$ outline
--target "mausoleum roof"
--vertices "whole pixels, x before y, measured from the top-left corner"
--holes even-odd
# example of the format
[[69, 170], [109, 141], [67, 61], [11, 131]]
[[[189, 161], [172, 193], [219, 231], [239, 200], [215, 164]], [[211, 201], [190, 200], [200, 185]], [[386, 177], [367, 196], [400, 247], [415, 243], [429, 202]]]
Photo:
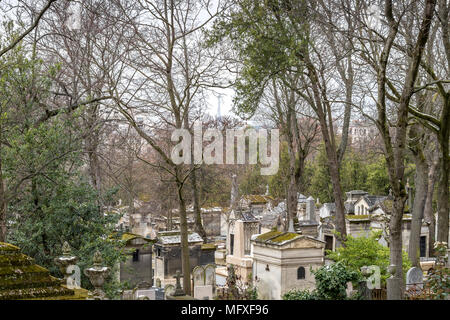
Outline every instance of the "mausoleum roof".
[[[181, 238], [180, 231], [167, 231], [163, 232], [159, 232], [157, 237], [158, 239], [158, 243], [165, 244], [176, 244], [181, 243]], [[188, 243], [203, 243], [203, 240], [199, 234], [194, 232], [189, 232], [188, 237]]]
[[307, 239], [307, 240], [317, 244], [317, 242], [323, 244], [324, 242], [313, 237], [292, 232], [272, 231], [251, 238], [253, 242], [267, 244], [271, 245], [282, 246], [288, 243], [302, 239]]
[[0, 300], [44, 299], [73, 300], [87, 298], [87, 290], [81, 289], [76, 291], [63, 286], [63, 280], [51, 276], [49, 270], [34, 263], [34, 259], [20, 252], [20, 248], [11, 244], [0, 242]]
[[242, 198], [243, 200], [248, 201], [253, 204], [264, 204], [270, 201], [272, 201], [275, 199], [271, 196], [267, 195], [243, 195]]

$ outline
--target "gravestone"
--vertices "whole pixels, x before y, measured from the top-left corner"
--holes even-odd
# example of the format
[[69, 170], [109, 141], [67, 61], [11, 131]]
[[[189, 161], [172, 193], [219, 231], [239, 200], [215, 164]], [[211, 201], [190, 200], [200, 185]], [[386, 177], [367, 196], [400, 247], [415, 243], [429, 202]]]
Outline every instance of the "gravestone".
[[197, 266], [193, 269], [192, 274], [194, 285], [194, 289], [195, 287], [195, 286], [204, 285], [205, 281], [205, 277], [204, 270], [202, 266]]
[[359, 282], [359, 290], [358, 288], [359, 296], [360, 294], [362, 300], [372, 300], [372, 290], [369, 289], [367, 285], [367, 281], [364, 280]]
[[206, 299], [204, 298], [212, 299], [215, 293], [216, 284], [215, 271], [215, 265], [211, 265], [203, 266], [199, 266], [195, 267], [192, 273], [194, 292], [194, 298], [199, 299]]
[[347, 284], [346, 291], [347, 297], [351, 297], [353, 293], [353, 287], [352, 282], [348, 282]]
[[194, 297], [195, 299], [208, 300], [212, 300], [213, 298], [213, 289], [212, 285], [205, 285], [201, 286], [198, 286], [194, 287]]
[[122, 300], [134, 300], [134, 294], [132, 290], [127, 290], [123, 292], [122, 296]]
[[315, 207], [315, 202], [313, 197], [312, 199], [311, 195], [306, 201], [306, 207], [307, 219], [310, 221], [316, 222], [316, 217], [315, 212], [316, 208]]
[[152, 287], [154, 288], [143, 290], [137, 290], [135, 295], [137, 296], [139, 300], [142, 299], [147, 296], [148, 300], [164, 300], [164, 291], [162, 288]]
[[205, 279], [205, 285], [209, 285], [213, 286], [213, 292], [215, 291], [216, 283], [216, 267], [213, 265], [208, 265], [204, 267]]
[[167, 299], [167, 296], [172, 296], [174, 294], [175, 290], [175, 286], [170, 284], [168, 285], [166, 285], [164, 289], [164, 298]]
[[413, 288], [418, 288], [422, 289], [423, 287], [423, 272], [420, 268], [416, 267], [411, 267], [408, 271], [406, 275], [406, 288], [407, 290]]

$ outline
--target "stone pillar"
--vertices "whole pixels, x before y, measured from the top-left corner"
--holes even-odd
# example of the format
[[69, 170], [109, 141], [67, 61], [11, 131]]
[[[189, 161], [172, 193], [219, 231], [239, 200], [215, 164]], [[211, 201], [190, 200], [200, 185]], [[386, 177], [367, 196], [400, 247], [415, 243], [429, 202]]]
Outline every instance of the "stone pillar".
[[67, 241], [63, 243], [62, 249], [63, 255], [59, 257], [54, 259], [54, 262], [59, 266], [60, 270], [64, 277], [64, 283], [69, 286], [68, 279], [68, 278], [73, 274], [68, 271], [68, 267], [71, 266], [75, 265], [77, 263], [78, 259], [77, 257], [72, 255], [70, 246]]
[[238, 219], [235, 223], [234, 244], [234, 251], [233, 256], [238, 257], [244, 257], [244, 251], [245, 251], [244, 247], [245, 241], [244, 222]]
[[308, 220], [315, 222], [316, 222], [315, 208], [315, 204], [314, 199], [310, 196], [306, 201], [306, 213]]
[[88, 277], [91, 283], [95, 289], [92, 295], [92, 300], [106, 300], [105, 294], [103, 290], [103, 286], [106, 279], [109, 275], [110, 271], [109, 267], [102, 266], [103, 260], [101, 254], [98, 250], [94, 255], [93, 261], [94, 263], [93, 267], [84, 270], [84, 274]]
[[402, 291], [403, 293], [402, 287], [403, 279], [396, 277], [395, 274], [397, 266], [393, 265], [388, 266], [388, 271], [391, 275], [391, 277], [386, 280], [387, 286], [387, 300], [402, 300]]

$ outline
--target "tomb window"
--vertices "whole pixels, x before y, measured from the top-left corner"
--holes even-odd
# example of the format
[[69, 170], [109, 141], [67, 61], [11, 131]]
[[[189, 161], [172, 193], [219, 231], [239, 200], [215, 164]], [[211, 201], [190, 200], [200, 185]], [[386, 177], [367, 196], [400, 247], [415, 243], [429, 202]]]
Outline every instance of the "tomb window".
[[133, 252], [133, 262], [138, 262], [139, 260], [139, 249], [137, 249], [137, 250]]
[[305, 268], [303, 267], [299, 267], [297, 270], [297, 278], [298, 280], [303, 279], [305, 279]]

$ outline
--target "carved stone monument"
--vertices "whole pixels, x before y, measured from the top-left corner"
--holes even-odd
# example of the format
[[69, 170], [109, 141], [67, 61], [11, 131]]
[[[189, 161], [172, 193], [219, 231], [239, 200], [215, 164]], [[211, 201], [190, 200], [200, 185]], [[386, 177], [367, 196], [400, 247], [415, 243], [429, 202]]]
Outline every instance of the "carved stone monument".
[[402, 289], [402, 285], [403, 279], [395, 276], [397, 266], [395, 265], [391, 265], [388, 267], [388, 271], [391, 275], [391, 277], [386, 280], [387, 288], [387, 300], [401, 300], [403, 295]]
[[422, 289], [423, 287], [423, 272], [420, 268], [416, 267], [411, 267], [408, 271], [406, 275], [406, 289], [408, 290], [412, 288], [418, 288]]
[[64, 283], [68, 285], [68, 279], [72, 276], [72, 272], [68, 269], [69, 266], [73, 266], [77, 263], [78, 259], [77, 257], [72, 255], [70, 246], [67, 241], [65, 241], [62, 247], [62, 249], [63, 255], [59, 257], [54, 259], [55, 264], [60, 268], [60, 270], [64, 277]]
[[95, 289], [92, 295], [92, 299], [97, 300], [105, 300], [105, 294], [103, 290], [103, 286], [106, 279], [110, 273], [110, 268], [102, 265], [103, 259], [100, 252], [98, 250], [94, 255], [93, 261], [94, 263], [93, 267], [84, 270], [84, 274], [88, 277], [91, 283]]

